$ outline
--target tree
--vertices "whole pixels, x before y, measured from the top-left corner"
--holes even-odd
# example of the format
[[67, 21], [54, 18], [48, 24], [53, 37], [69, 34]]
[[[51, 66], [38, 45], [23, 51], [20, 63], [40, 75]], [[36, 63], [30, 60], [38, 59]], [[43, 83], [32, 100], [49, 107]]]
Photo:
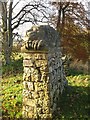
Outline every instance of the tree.
[[53, 16], [52, 16], [54, 19], [54, 21], [56, 25], [55, 25], [58, 31], [62, 34], [63, 32], [64, 27], [65, 23], [65, 18], [66, 10], [68, 7], [70, 3], [71, 2], [51, 2], [52, 5], [55, 6], [58, 11], [58, 12], [57, 16], [56, 14]]
[[52, 4], [55, 8], [56, 6], [57, 11], [58, 11], [56, 15], [55, 13], [52, 17], [53, 22], [57, 29], [60, 33], [62, 38], [62, 41], [63, 53], [72, 55], [75, 58], [85, 60], [88, 58], [87, 45], [85, 44], [89, 41], [86, 40], [88, 39], [87, 36], [87, 31], [86, 29], [88, 25], [87, 15], [84, 7], [82, 3], [75, 2], [77, 3], [71, 2], [52, 2]]
[[9, 64], [11, 60], [11, 58], [10, 58], [12, 53], [13, 41], [13, 36], [14, 30], [18, 28], [21, 24], [22, 25], [27, 22], [32, 22], [34, 24], [40, 22], [41, 22], [49, 17], [46, 16], [46, 11], [44, 10], [46, 7], [38, 1], [38, 2], [35, 1], [30, 3], [30, 2], [24, 4], [20, 10], [15, 14], [14, 15], [14, 11], [16, 7], [21, 1], [22, 0], [19, 0], [15, 5], [13, 1], [14, 0], [10, 0], [5, 2], [0, 2], [2, 9], [1, 18], [2, 16], [2, 30], [3, 42], [2, 40], [3, 47], [4, 57], [7, 65], [8, 64]]

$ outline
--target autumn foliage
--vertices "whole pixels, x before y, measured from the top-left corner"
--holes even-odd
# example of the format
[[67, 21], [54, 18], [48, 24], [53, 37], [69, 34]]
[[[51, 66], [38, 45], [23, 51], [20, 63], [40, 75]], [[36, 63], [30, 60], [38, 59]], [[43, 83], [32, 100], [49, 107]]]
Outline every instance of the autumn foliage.
[[57, 30], [60, 32], [62, 40], [60, 41], [62, 41], [63, 53], [68, 55], [72, 56], [72, 58], [80, 60], [83, 60], [84, 62], [88, 60], [89, 56], [88, 51], [88, 49], [90, 42], [88, 38], [88, 31], [87, 29], [88, 25], [88, 21], [86, 11], [82, 3], [66, 2], [53, 2], [52, 5], [56, 8], [58, 12], [57, 13], [59, 14], [53, 14], [52, 18], [54, 26], [56, 26]]

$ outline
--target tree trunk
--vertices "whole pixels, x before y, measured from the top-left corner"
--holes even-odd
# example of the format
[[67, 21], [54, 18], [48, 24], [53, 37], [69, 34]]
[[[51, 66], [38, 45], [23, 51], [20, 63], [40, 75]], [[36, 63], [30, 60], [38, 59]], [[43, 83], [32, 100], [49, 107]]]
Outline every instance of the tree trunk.
[[8, 19], [9, 17], [8, 22], [8, 32], [9, 30], [8, 34], [9, 46], [9, 56], [11, 56], [12, 52], [13, 43], [12, 34], [13, 30], [12, 32], [12, 6], [13, 2], [10, 2], [9, 9], [9, 15]]
[[62, 7], [60, 2], [60, 4], [58, 12], [58, 16], [57, 23], [57, 27], [56, 25], [57, 31], [61, 32], [60, 31], [60, 27], [61, 19], [61, 13]]
[[10, 58], [8, 53], [9, 53], [8, 49], [9, 51], [8, 46], [8, 37], [7, 24], [7, 4], [8, 3], [4, 2], [2, 4], [2, 27], [3, 33], [2, 31], [3, 41], [2, 40], [3, 44], [4, 56], [6, 63], [7, 64], [11, 63], [10, 62]]
[[9, 47], [8, 44], [7, 40], [8, 42], [8, 36], [6, 32], [4, 35], [3, 33], [3, 48], [4, 56], [6, 64], [9, 64], [10, 62]]
[[2, 31], [3, 39], [3, 46], [4, 56], [6, 64], [10, 64], [11, 60], [12, 48], [13, 43], [12, 36], [12, 4], [13, 4], [11, 1], [9, 8], [9, 13], [7, 16], [7, 4], [8, 3], [4, 2], [2, 4], [2, 22], [3, 26], [2, 24], [3, 28], [2, 26], [3, 32]]

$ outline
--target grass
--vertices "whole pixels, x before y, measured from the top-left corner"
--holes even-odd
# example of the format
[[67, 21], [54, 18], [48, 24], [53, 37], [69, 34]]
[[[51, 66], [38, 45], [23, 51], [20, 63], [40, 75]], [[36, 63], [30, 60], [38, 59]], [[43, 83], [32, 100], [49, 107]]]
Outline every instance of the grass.
[[6, 77], [10, 75], [16, 75], [18, 73], [23, 73], [23, 58], [22, 57], [18, 59], [14, 61], [13, 61], [8, 65], [3, 65], [2, 68], [2, 74], [5, 78], [6, 75]]
[[[68, 86], [64, 91], [61, 97], [60, 98], [58, 105], [59, 109], [57, 113], [57, 116], [53, 119], [56, 120], [90, 120], [89, 109], [90, 111], [90, 103], [89, 105], [90, 99], [89, 101], [90, 92], [89, 94], [90, 88], [90, 75], [86, 75], [81, 74], [77, 75], [71, 76], [73, 75], [67, 76], [68, 84]], [[2, 101], [2, 110], [3, 118], [5, 118], [5, 120], [6, 120], [7, 116], [8, 118], [9, 116], [10, 120], [14, 120], [16, 118], [21, 118], [22, 114], [22, 92], [23, 88], [22, 81], [22, 68], [23, 70], [22, 63], [22, 59], [20, 59], [14, 62], [9, 66], [3, 66], [3, 78], [1, 83], [2, 89], [2, 94], [0, 98], [0, 101]]]
[[11, 118], [20, 118], [21, 116], [22, 102], [22, 88], [23, 90], [22, 81], [22, 74], [17, 74], [17, 76], [11, 76], [3, 78], [1, 85], [2, 85], [2, 94], [0, 99], [2, 100], [2, 111], [3, 117], [7, 116]]
[[90, 107], [89, 100], [90, 92], [89, 94], [90, 88], [90, 75], [79, 75], [77, 76], [69, 76], [67, 77], [68, 81], [68, 86], [63, 93], [63, 95], [62, 95], [58, 104], [60, 107], [60, 111], [59, 115], [58, 115], [60, 120], [90, 120], [90, 114], [89, 116]]

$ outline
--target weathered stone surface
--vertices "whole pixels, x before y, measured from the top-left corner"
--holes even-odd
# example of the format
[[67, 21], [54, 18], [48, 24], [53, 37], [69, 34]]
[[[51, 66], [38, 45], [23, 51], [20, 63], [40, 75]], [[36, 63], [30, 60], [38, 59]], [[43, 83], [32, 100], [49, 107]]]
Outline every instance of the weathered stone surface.
[[[44, 119], [46, 118], [51, 119], [52, 117], [54, 112], [57, 112], [57, 107], [58, 109], [57, 103], [59, 99], [59, 96], [62, 92], [65, 86], [65, 82], [66, 82], [65, 76], [62, 64], [61, 55], [59, 44], [59, 36], [57, 32], [51, 27], [47, 26], [39, 26], [39, 29], [37, 26], [34, 30], [34, 27], [27, 31], [28, 41], [29, 42], [27, 46], [26, 44], [26, 48], [29, 50], [24, 53], [23, 67], [24, 65], [23, 84], [24, 88], [23, 93], [23, 117], [30, 118], [34, 118], [39, 119], [37, 118]], [[48, 50], [45, 52], [42, 47], [44, 44], [45, 46]], [[38, 49], [42, 51], [35, 51], [35, 49]], [[45, 28], [48, 32], [46, 35]], [[41, 43], [40, 42], [40, 40], [42, 40]], [[34, 49], [34, 51], [31, 50]], [[37, 38], [38, 36], [38, 40]], [[40, 45], [38, 44], [40, 43]]]
[[[39, 26], [33, 26], [31, 29], [27, 30], [25, 38], [26, 37], [25, 41], [26, 39], [26, 44], [25, 45], [26, 49], [30, 49], [30, 50], [34, 49], [35, 50], [39, 50], [53, 48], [58, 47], [60, 44], [59, 39], [59, 35], [57, 31], [53, 28], [48, 25], [43, 25]], [[39, 59], [41, 59], [40, 57]]]

